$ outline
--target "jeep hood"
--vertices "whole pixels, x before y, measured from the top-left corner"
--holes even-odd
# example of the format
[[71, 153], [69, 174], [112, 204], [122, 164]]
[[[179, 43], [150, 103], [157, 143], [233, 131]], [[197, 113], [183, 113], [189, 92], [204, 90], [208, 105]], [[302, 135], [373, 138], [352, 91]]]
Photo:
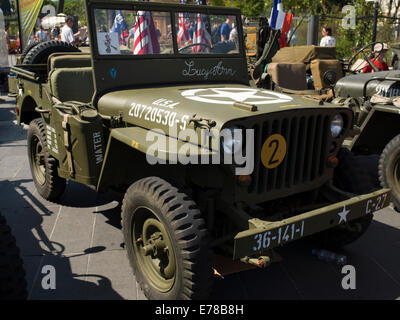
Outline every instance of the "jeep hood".
[[[193, 128], [194, 124], [193, 119], [199, 123], [201, 118], [203, 124], [215, 121], [214, 128], [220, 129], [230, 121], [250, 117], [258, 116], [283, 111], [316, 108], [337, 108], [339, 107], [327, 104], [323, 106], [319, 105], [318, 101], [314, 101], [297, 96], [283, 94], [266, 90], [253, 88], [248, 86], [235, 84], [213, 85], [195, 85], [158, 87], [122, 90], [108, 93], [102, 96], [98, 101], [97, 105], [99, 113], [106, 116], [121, 117], [125, 123], [149, 129], [160, 129], [167, 131], [171, 128], [176, 127], [178, 131], [188, 128]], [[251, 105], [258, 106], [256, 111], [251, 111]], [[239, 107], [235, 102], [243, 105]]]

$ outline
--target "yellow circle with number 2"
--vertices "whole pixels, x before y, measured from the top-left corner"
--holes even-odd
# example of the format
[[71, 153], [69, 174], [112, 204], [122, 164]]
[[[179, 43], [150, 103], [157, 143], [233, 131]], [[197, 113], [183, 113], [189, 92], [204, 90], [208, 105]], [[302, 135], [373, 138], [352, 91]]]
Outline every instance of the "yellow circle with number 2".
[[285, 158], [287, 151], [287, 144], [285, 139], [282, 135], [278, 134], [274, 134], [267, 139], [264, 144], [261, 151], [261, 159], [264, 166], [269, 169], [273, 169], [277, 167], [282, 163]]

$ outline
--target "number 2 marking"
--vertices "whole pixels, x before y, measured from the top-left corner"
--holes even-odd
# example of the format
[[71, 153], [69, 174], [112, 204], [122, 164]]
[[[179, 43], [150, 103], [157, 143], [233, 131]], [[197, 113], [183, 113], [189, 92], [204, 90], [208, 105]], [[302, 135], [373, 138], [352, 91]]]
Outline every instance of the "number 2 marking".
[[271, 156], [268, 164], [271, 166], [272, 166], [276, 163], [279, 162], [279, 159], [275, 159], [276, 154], [279, 147], [279, 141], [277, 140], [272, 140], [270, 144], [269, 143], [269, 147], [273, 147], [271, 146], [275, 145], [275, 149], [273, 151], [272, 156]]
[[264, 166], [269, 169], [273, 169], [279, 166], [284, 160], [286, 156], [287, 150], [287, 144], [285, 139], [282, 135], [278, 134], [274, 134], [267, 139], [264, 144], [261, 151], [261, 159]]

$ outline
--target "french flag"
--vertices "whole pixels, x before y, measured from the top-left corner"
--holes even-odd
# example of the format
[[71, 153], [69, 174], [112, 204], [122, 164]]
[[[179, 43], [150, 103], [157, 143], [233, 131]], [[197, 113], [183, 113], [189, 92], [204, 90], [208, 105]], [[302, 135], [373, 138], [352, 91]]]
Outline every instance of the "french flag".
[[289, 32], [291, 23], [292, 22], [293, 14], [288, 14], [283, 11], [283, 8], [281, 0], [274, 0], [270, 20], [270, 25], [272, 29], [277, 30], [281, 30], [283, 34], [285, 34]]

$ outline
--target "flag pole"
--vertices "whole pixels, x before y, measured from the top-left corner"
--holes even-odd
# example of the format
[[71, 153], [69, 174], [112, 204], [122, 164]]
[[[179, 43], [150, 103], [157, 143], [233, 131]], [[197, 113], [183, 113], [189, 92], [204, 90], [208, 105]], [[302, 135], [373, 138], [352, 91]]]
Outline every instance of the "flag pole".
[[24, 48], [22, 33], [20, 18], [20, 10], [19, 5], [20, 7], [19, 0], [16, 0], [17, 8], [18, 25], [19, 33], [19, 38], [21, 54]]

